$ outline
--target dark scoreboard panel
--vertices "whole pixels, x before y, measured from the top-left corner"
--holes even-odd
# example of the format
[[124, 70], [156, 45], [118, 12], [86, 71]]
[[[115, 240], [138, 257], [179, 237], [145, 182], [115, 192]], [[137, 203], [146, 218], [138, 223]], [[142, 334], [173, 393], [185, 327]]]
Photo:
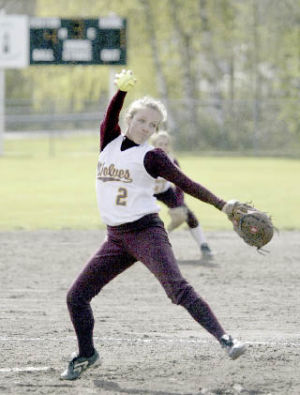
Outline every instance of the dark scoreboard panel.
[[104, 64], [126, 65], [126, 19], [115, 16], [96, 19], [87, 19], [77, 18], [71, 19], [49, 18], [39, 18], [35, 17], [30, 19], [30, 65], [61, 64], [79, 64], [83, 65]]

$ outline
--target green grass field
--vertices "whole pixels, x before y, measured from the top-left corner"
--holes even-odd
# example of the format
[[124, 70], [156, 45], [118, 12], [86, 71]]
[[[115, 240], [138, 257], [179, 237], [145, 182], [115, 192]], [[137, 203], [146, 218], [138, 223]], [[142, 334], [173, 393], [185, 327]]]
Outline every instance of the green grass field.
[[[48, 139], [17, 139], [5, 141], [5, 153], [0, 159], [0, 181], [1, 185], [0, 196], [0, 230], [29, 229], [87, 229], [103, 227], [98, 214], [95, 193], [95, 171], [97, 160], [98, 135], [86, 138], [80, 137]], [[264, 158], [222, 157], [208, 157], [179, 155], [180, 164], [185, 173], [225, 200], [236, 198], [242, 201], [251, 201], [259, 208], [271, 214], [275, 225], [279, 229], [300, 229], [300, 187], [297, 181], [300, 173], [300, 160]], [[208, 230], [223, 229], [232, 229], [231, 225], [224, 215], [213, 207], [186, 195], [186, 202], [198, 217], [204, 228]], [[161, 215], [163, 220], [168, 222], [167, 210], [162, 208]]]

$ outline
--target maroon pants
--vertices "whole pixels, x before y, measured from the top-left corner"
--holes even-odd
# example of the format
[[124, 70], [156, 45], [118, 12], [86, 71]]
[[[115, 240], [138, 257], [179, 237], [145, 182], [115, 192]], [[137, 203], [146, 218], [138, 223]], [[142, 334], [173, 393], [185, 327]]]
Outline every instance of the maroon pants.
[[177, 264], [166, 232], [162, 222], [156, 214], [152, 214], [132, 223], [114, 227], [108, 227], [108, 237], [101, 247], [86, 265], [70, 289], [67, 296], [67, 302], [70, 315], [78, 340], [80, 356], [90, 356], [94, 351], [92, 335], [94, 324], [94, 319], [90, 304], [91, 299], [100, 292], [102, 288], [114, 278], [131, 266], [137, 261], [141, 261], [153, 274], [158, 280], [173, 303], [184, 306], [197, 322], [218, 339], [225, 333], [207, 304], [195, 291], [191, 285], [184, 279]]

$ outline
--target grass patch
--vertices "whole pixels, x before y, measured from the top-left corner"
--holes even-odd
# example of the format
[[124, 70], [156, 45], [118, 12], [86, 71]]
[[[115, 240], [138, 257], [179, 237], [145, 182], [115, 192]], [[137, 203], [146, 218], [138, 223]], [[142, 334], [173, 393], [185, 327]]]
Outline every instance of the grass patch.
[[[95, 171], [98, 153], [98, 133], [92, 136], [58, 137], [35, 139], [18, 139], [5, 141], [5, 155], [0, 158], [0, 205], [1, 209], [0, 230], [27, 229], [90, 229], [103, 227], [98, 213], [95, 192]], [[259, 208], [271, 214], [275, 225], [280, 229], [300, 229], [299, 203], [300, 199], [300, 187], [296, 180], [300, 172], [300, 161], [291, 159], [235, 157], [205, 157], [185, 155], [178, 155], [182, 170], [193, 179], [202, 184], [224, 200], [236, 198], [242, 201], [251, 201]], [[233, 228], [225, 216], [213, 207], [186, 195], [186, 202], [198, 217], [205, 230]], [[161, 213], [162, 219], [168, 223], [167, 209], [163, 207]]]

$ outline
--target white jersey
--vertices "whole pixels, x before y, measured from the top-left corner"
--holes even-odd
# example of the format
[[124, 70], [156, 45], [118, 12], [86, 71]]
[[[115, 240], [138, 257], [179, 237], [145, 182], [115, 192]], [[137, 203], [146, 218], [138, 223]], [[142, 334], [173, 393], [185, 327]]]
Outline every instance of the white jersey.
[[135, 221], [148, 214], [154, 213], [158, 213], [160, 209], [153, 194], [155, 179], [148, 174], [144, 166], [144, 158], [146, 153], [153, 148], [148, 142], [121, 152], [121, 145], [124, 137], [120, 135], [106, 146], [99, 155], [97, 170], [96, 187], [98, 208], [102, 219], [104, 223], [111, 226], [115, 226]]

